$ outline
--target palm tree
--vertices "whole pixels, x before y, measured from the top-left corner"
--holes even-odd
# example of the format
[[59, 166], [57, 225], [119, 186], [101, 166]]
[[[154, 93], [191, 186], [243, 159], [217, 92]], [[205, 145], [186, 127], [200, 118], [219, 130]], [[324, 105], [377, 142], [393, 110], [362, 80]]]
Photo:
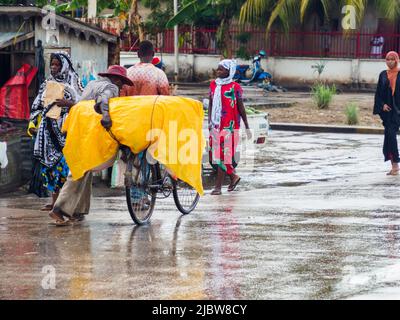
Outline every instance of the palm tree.
[[293, 24], [298, 22], [303, 23], [304, 21], [310, 13], [317, 12], [323, 20], [329, 19], [332, 11], [335, 11], [345, 5], [351, 5], [355, 7], [357, 15], [357, 20], [360, 21], [364, 15], [368, 0], [340, 0], [339, 3], [335, 0], [247, 0], [241, 8], [240, 17], [240, 22], [244, 23], [248, 22], [254, 24], [266, 24], [268, 32], [274, 23], [280, 23], [284, 30], [288, 31]]
[[352, 5], [356, 10], [356, 17], [359, 24], [365, 15], [366, 9], [369, 4], [373, 6], [387, 19], [394, 21], [400, 18], [400, 1], [398, 0], [307, 0], [246, 0], [241, 9], [240, 14], [240, 23], [265, 24], [268, 32], [274, 24], [278, 23], [287, 31], [290, 29], [291, 25], [297, 22], [303, 23], [310, 13], [317, 12], [323, 20], [329, 19], [332, 12], [339, 10], [346, 5]]

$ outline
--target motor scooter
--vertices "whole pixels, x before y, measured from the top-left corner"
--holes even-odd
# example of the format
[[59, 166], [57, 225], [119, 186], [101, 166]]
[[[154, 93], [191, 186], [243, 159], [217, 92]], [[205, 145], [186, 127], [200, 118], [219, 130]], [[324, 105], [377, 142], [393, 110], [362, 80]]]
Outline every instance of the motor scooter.
[[253, 58], [253, 63], [251, 71], [251, 77], [247, 77], [246, 74], [250, 69], [250, 65], [239, 65], [236, 67], [236, 71], [235, 75], [233, 79], [241, 83], [245, 84], [249, 84], [253, 82], [262, 82], [267, 79], [272, 79], [272, 75], [269, 73], [264, 71], [261, 66], [261, 60], [266, 57], [266, 52], [262, 49], [258, 54], [258, 55]]

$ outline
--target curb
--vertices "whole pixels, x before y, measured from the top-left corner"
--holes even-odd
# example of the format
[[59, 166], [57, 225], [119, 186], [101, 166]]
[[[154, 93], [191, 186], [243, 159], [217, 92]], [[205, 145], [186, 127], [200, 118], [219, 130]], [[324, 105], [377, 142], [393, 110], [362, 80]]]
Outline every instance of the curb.
[[378, 135], [384, 134], [384, 129], [382, 128], [369, 127], [355, 126], [345, 126], [323, 125], [306, 124], [298, 123], [270, 123], [270, 127], [272, 130], [289, 131], [302, 131], [307, 132], [330, 133], [357, 134], [380, 134]]
[[[248, 101], [244, 101], [245, 106], [248, 106], [253, 108], [268, 109], [289, 108], [295, 104], [294, 102], [260, 102]], [[268, 112], [268, 110], [264, 111], [267, 112]]]
[[209, 87], [211, 81], [207, 82], [208, 81], [202, 82], [181, 82], [169, 81], [169, 84], [175, 85], [179, 85], [178, 86], [179, 89], [179, 86], [188, 87]]

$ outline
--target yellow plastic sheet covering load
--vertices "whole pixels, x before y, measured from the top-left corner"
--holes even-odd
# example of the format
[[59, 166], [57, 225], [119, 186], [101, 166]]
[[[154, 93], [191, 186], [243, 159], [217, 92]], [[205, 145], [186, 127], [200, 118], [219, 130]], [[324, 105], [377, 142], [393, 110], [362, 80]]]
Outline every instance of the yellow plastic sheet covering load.
[[[153, 158], [163, 165], [178, 178], [192, 186], [198, 192], [203, 195], [201, 168], [202, 156], [205, 144], [202, 128], [204, 116], [203, 107], [200, 102], [192, 99], [174, 96], [136, 96], [132, 97], [123, 97], [111, 99], [109, 104], [112, 123], [111, 132], [120, 143], [129, 147], [135, 155], [147, 149]], [[118, 144], [100, 124], [101, 116], [94, 111], [94, 101], [81, 101], [71, 109], [63, 127], [63, 131], [67, 132], [66, 146], [62, 149], [74, 180], [81, 178], [86, 172], [90, 171], [115, 158], [118, 150]]]

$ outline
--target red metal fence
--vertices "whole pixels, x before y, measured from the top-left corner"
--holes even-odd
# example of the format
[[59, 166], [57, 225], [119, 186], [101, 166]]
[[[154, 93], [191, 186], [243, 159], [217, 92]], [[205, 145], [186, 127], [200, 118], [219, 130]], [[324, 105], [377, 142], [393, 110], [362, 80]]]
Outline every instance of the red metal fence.
[[[336, 58], [382, 58], [386, 52], [392, 50], [399, 51], [400, 45], [400, 34], [379, 34], [355, 32], [351, 33], [333, 32], [291, 32], [287, 34], [276, 32], [271, 32], [269, 40], [268, 50], [271, 56], [331, 57]], [[382, 45], [374, 45], [373, 39], [382, 39]]]
[[[217, 46], [216, 39], [216, 35], [217, 29], [213, 28], [180, 27], [178, 32], [179, 36], [179, 53], [196, 54], [219, 54], [220, 52]], [[169, 53], [174, 53], [174, 29], [170, 30], [166, 30], [152, 39], [156, 44], [156, 49], [158, 52]], [[124, 37], [121, 44], [122, 48], [121, 49], [125, 51], [136, 51], [138, 48], [138, 43], [136, 35], [129, 35]]]
[[[244, 32], [238, 29], [232, 29], [230, 33], [234, 55], [242, 45], [249, 55], [254, 55], [260, 50], [265, 50], [269, 56], [282, 57], [292, 56], [293, 57], [321, 57], [344, 58], [383, 58], [385, 53], [391, 50], [400, 51], [400, 34], [378, 34], [369, 33], [315, 32], [300, 32], [295, 31], [287, 33], [281, 32], [271, 32], [267, 34], [264, 30], [256, 29], [246, 32], [251, 33], [247, 43], [241, 43], [237, 37]], [[196, 54], [220, 54], [221, 50], [218, 48], [216, 35], [218, 29], [212, 28], [179, 28], [179, 49], [180, 53]], [[157, 36], [157, 51], [165, 53], [174, 53], [174, 35], [173, 30], [167, 30]], [[133, 41], [128, 41], [123, 44], [122, 49], [128, 51], [137, 51], [137, 45], [132, 45]], [[372, 41], [376, 37], [383, 37], [384, 43], [381, 48], [377, 48], [373, 49]]]
[[[269, 56], [282, 57], [322, 57], [345, 58], [382, 58], [386, 52], [391, 50], [400, 51], [400, 34], [376, 34], [368, 32], [353, 32], [349, 33], [335, 32], [314, 32], [292, 31], [287, 33], [274, 31], [266, 33], [265, 29], [252, 27], [241, 28], [233, 25], [225, 36], [231, 38], [233, 52], [235, 56], [240, 48], [250, 56], [254, 55], [260, 50], [265, 50]], [[196, 54], [221, 54], [217, 41], [217, 27], [200, 27], [180, 26], [179, 31], [179, 53]], [[174, 53], [174, 30], [166, 30], [152, 38], [158, 52], [169, 53]], [[121, 41], [121, 49], [125, 51], [136, 51], [138, 47], [138, 40], [135, 35], [120, 33]], [[96, 25], [115, 34], [118, 26], [117, 21], [110, 21], [96, 21]], [[384, 43], [381, 48], [373, 48], [372, 41], [375, 37], [383, 37]], [[239, 41], [245, 33], [247, 42]]]
[[[217, 33], [218, 29], [214, 27], [179, 27], [179, 41], [178, 39], [180, 53], [193, 54], [220, 54], [221, 51], [217, 43]], [[231, 37], [233, 51], [236, 52], [241, 46], [245, 47], [248, 54], [252, 55], [261, 50], [266, 50], [268, 45], [268, 36], [265, 30], [257, 29], [251, 29], [239, 30], [238, 27], [230, 30], [226, 36]], [[174, 53], [174, 30], [167, 30], [155, 37], [156, 48], [158, 52], [169, 53]], [[130, 35], [123, 37], [122, 46], [121, 50], [128, 51], [136, 51], [138, 48], [138, 42], [135, 36]], [[240, 42], [237, 37], [244, 32], [251, 34], [246, 44]]]

